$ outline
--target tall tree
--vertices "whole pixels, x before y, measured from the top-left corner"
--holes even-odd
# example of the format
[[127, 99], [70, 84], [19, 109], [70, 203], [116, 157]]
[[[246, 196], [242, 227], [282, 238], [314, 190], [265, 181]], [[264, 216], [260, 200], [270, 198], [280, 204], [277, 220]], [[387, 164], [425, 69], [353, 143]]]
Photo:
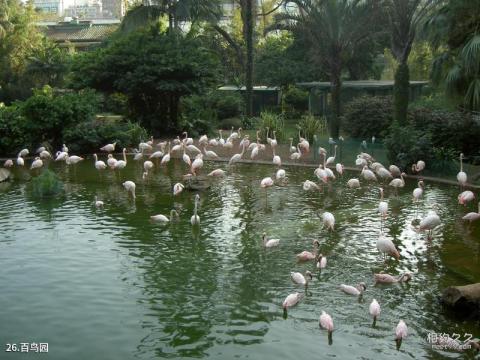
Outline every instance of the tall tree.
[[439, 53], [433, 63], [432, 78], [435, 84], [444, 83], [449, 96], [460, 97], [463, 107], [470, 110], [480, 111], [480, 0], [449, 0], [435, 11], [426, 23], [425, 29], [430, 40]]
[[246, 116], [251, 118], [253, 115], [253, 77], [254, 55], [254, 43], [255, 13], [256, 5], [255, 7], [256, 0], [240, 0], [243, 26], [243, 31], [246, 48], [245, 80], [246, 92], [245, 90]]
[[394, 78], [394, 118], [401, 124], [407, 122], [407, 112], [409, 100], [409, 73], [408, 60], [417, 31], [419, 25], [426, 15], [434, 0], [387, 0], [385, 3], [389, 19], [391, 35], [391, 51], [398, 63]]
[[274, 28], [303, 31], [309, 38], [315, 58], [328, 74], [331, 85], [332, 113], [330, 121], [330, 135], [335, 138], [339, 136], [341, 125], [341, 103], [342, 73], [348, 61], [352, 59], [355, 49], [373, 38], [377, 32], [375, 18], [379, 11], [379, 0], [364, 1], [358, 0], [291, 0], [286, 3], [296, 4], [299, 10], [292, 13], [282, 13], [277, 16], [277, 23]]
[[161, 17], [166, 16], [168, 19], [168, 26], [169, 30], [178, 29], [180, 23], [188, 21], [194, 23], [198, 21], [203, 21], [216, 22], [220, 17], [222, 12], [220, 0], [142, 0], [141, 4], [132, 8], [126, 15], [122, 21], [121, 29], [125, 32], [129, 32], [145, 26], [152, 22], [158, 21]]

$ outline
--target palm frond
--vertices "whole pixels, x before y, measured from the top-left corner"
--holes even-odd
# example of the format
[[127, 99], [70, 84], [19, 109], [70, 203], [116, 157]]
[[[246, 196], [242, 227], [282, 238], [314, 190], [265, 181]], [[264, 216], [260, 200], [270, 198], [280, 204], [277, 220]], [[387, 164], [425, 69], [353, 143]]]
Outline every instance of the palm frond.
[[468, 42], [463, 47], [460, 54], [462, 58], [465, 70], [466, 76], [475, 76], [479, 72], [480, 60], [480, 34], [475, 34], [477, 35], [472, 36]]
[[465, 105], [469, 109], [477, 111], [480, 110], [480, 79], [478, 78], [474, 78], [470, 83], [464, 99]]
[[166, 12], [165, 7], [160, 5], [153, 5], [147, 6], [139, 5], [128, 12], [123, 19], [121, 24], [120, 29], [123, 33], [127, 33], [131, 32], [148, 25], [159, 20]]
[[455, 94], [458, 86], [462, 80], [464, 76], [462, 67], [458, 64], [454, 64], [449, 70], [446, 75], [445, 80], [445, 84], [447, 91], [451, 94]]

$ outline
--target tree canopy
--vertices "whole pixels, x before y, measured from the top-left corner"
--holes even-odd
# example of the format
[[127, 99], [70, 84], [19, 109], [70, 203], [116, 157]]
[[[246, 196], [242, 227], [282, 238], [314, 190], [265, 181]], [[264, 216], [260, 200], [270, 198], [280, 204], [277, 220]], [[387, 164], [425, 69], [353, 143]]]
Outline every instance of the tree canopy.
[[91, 52], [79, 55], [72, 66], [73, 72], [71, 85], [75, 88], [91, 87], [106, 93], [112, 93], [117, 92], [126, 95], [132, 116], [142, 121], [143, 125], [158, 135], [162, 132], [176, 129], [179, 101], [181, 97], [202, 91], [217, 84], [217, 75], [218, 61], [216, 55], [203, 46], [200, 40], [195, 37], [162, 31], [158, 26], [139, 30], [118, 38], [110, 43], [107, 47]]

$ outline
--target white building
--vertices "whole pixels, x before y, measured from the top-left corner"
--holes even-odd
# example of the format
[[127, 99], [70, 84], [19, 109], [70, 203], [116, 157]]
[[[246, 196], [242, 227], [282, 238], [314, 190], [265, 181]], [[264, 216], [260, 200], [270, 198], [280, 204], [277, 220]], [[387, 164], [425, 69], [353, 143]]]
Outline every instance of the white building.
[[64, 0], [33, 0], [33, 3], [34, 7], [44, 13], [55, 14], [59, 16], [63, 16], [64, 6]]

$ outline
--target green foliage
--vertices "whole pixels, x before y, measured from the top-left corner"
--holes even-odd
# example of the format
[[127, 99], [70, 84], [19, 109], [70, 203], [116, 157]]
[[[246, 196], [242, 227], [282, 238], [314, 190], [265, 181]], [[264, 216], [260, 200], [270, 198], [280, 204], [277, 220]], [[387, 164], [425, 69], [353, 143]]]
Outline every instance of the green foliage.
[[28, 136], [24, 131], [26, 127], [25, 125], [26, 119], [22, 115], [18, 106], [0, 106], [0, 154], [15, 154], [22, 148], [28, 145], [30, 140]]
[[442, 3], [431, 15], [427, 22], [425, 28], [430, 40], [439, 52], [433, 63], [432, 74], [432, 80], [437, 84], [444, 84], [448, 95], [455, 100], [460, 97], [459, 104], [470, 110], [480, 110], [480, 36], [478, 24], [480, 23], [480, 2], [469, 0], [450, 0]]
[[128, 112], [128, 98], [123, 94], [118, 92], [114, 92], [114, 93], [107, 95], [104, 101], [103, 107], [105, 111], [115, 114], [126, 115]]
[[101, 120], [93, 120], [81, 122], [64, 130], [64, 142], [67, 143], [71, 151], [77, 153], [98, 152], [99, 144], [103, 144], [116, 142], [118, 148], [130, 147], [135, 146], [141, 141], [147, 138], [147, 132], [138, 124], [122, 120], [103, 119]]
[[311, 143], [313, 143], [313, 139], [314, 135], [325, 134], [327, 130], [327, 122], [324, 117], [320, 119], [315, 117], [310, 114], [306, 114], [308, 115], [304, 115], [296, 126], [301, 133], [303, 137], [307, 139]]
[[[428, 42], [424, 41], [418, 41], [413, 44], [411, 52], [408, 58], [408, 64], [410, 75], [410, 80], [425, 80], [429, 79], [432, 69], [432, 62], [434, 58], [434, 50]], [[397, 61], [391, 52], [391, 50], [386, 48], [383, 55], [385, 66], [383, 70], [381, 78], [385, 80], [394, 80], [394, 75], [398, 65]]]
[[291, 86], [286, 89], [283, 94], [284, 107], [284, 111], [286, 112], [288, 117], [298, 117], [298, 115], [308, 110], [308, 92], [299, 88]]
[[382, 138], [386, 136], [393, 119], [393, 102], [391, 97], [369, 96], [363, 96], [352, 99], [344, 108], [343, 121], [343, 129], [345, 133], [354, 138], [361, 139], [370, 139], [373, 135], [377, 138]]
[[212, 134], [214, 130], [213, 127], [214, 123], [212, 120], [208, 120], [199, 118], [195, 118], [187, 119], [184, 118], [180, 125], [182, 130], [183, 131], [187, 131], [189, 135], [194, 137], [198, 137], [202, 135], [208, 135]]
[[431, 137], [433, 146], [438, 148], [449, 149], [456, 153], [456, 158], [461, 151], [467, 156], [472, 158], [480, 155], [480, 123], [472, 114], [456, 111], [452, 111], [424, 108], [418, 108], [410, 110], [410, 116], [412, 123], [415, 127], [431, 134]]
[[218, 63], [215, 55], [203, 46], [199, 39], [189, 35], [183, 36], [176, 32], [168, 33], [161, 32], [157, 27], [151, 27], [119, 37], [110, 43], [107, 47], [76, 57], [73, 65], [72, 86], [77, 88], [90, 87], [108, 93], [120, 92], [127, 97], [131, 117], [140, 120], [142, 125], [150, 130], [156, 135], [160, 135], [178, 130], [179, 102], [182, 97], [202, 92], [216, 84], [217, 67]]
[[413, 163], [415, 163], [419, 160], [422, 160], [431, 163], [433, 153], [432, 152], [433, 147], [430, 134], [419, 130], [409, 123], [400, 125], [396, 120], [391, 126], [389, 134], [385, 139], [384, 143], [386, 147], [388, 159], [401, 168], [408, 171]]
[[17, 99], [24, 99], [31, 95], [31, 88], [42, 86], [46, 84], [55, 85], [60, 82], [66, 69], [64, 65], [66, 56], [55, 44], [47, 40], [36, 25], [36, 14], [32, 2], [24, 4], [17, 0], [2, 0], [0, 4], [0, 100], [8, 104]]
[[227, 118], [220, 121], [219, 126], [222, 129], [231, 129], [232, 127], [236, 129], [237, 129], [243, 126], [242, 118], [238, 117], [235, 117], [231, 118]]
[[233, 93], [221, 91], [213, 91], [209, 98], [210, 107], [215, 110], [217, 114], [218, 119], [222, 119], [234, 117], [241, 115], [244, 108], [244, 100], [240, 93]]
[[72, 92], [61, 94], [55, 94], [53, 90], [47, 86], [40, 90], [35, 90], [34, 95], [22, 103], [17, 104], [21, 109], [21, 113], [26, 119], [24, 132], [30, 137], [32, 143], [48, 142], [55, 148], [59, 147], [63, 141], [63, 135], [64, 129], [67, 129], [77, 124], [93, 119], [98, 109], [99, 100], [96, 94], [90, 90], [85, 90], [78, 93]]
[[273, 131], [275, 131], [277, 140], [282, 141], [285, 139], [286, 133], [285, 135], [284, 115], [271, 112], [267, 111], [263, 111], [260, 115], [259, 125], [260, 135], [259, 133], [260, 138], [266, 141], [267, 135], [267, 128], [268, 130], [268, 136], [273, 139]]
[[299, 36], [294, 37], [288, 33], [284, 33], [279, 36], [273, 36], [267, 37], [263, 43], [259, 44], [256, 52], [255, 73], [255, 80], [257, 84], [273, 86], [287, 86], [302, 81], [307, 81], [313, 78], [319, 78], [319, 69], [312, 62], [307, 60], [308, 56], [308, 48]]
[[55, 196], [63, 192], [63, 184], [55, 173], [45, 168], [40, 175], [33, 178], [31, 182], [32, 192], [34, 196], [42, 198], [50, 197]]

